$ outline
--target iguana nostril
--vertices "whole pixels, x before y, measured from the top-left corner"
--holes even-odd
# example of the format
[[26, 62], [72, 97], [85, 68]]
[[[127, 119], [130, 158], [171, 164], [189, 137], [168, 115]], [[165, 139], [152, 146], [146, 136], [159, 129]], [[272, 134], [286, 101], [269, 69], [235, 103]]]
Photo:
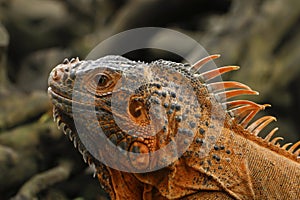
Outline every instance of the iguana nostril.
[[57, 69], [54, 69], [52, 78], [54, 78], [52, 79], [56, 81], [59, 80], [61, 76], [60, 75]]
[[64, 73], [64, 69], [62, 68], [55, 68], [53, 72], [52, 78], [54, 81], [58, 81], [62, 78]]

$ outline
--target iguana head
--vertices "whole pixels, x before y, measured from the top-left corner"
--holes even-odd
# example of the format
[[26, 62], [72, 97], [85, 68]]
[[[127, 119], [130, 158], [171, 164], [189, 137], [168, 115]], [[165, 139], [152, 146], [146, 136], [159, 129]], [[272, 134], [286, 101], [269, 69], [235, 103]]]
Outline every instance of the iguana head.
[[189, 145], [194, 140], [194, 135], [197, 131], [200, 120], [201, 101], [205, 100], [205, 94], [199, 95], [195, 94], [203, 87], [199, 78], [190, 74], [186, 65], [178, 63], [168, 62], [162, 60], [149, 63], [135, 62], [119, 56], [109, 56], [93, 61], [81, 61], [77, 59], [67, 60], [53, 69], [48, 80], [49, 87], [48, 92], [54, 107], [54, 117], [65, 132], [84, 155], [93, 160], [100, 160], [107, 156], [107, 150], [114, 146], [114, 151], [121, 151], [115, 154], [119, 156], [123, 154], [123, 158], [114, 158], [105, 163], [118, 168], [119, 164], [123, 170], [144, 171], [158, 169], [168, 165], [186, 151]]

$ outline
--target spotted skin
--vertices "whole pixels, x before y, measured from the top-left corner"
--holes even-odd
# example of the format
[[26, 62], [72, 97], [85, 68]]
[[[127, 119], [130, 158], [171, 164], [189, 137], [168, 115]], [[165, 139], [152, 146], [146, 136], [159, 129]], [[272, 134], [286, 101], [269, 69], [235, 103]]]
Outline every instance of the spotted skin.
[[[194, 74], [196, 70], [191, 70], [190, 65], [161, 60], [150, 63], [137, 62], [129, 60], [120, 56], [107, 56], [94, 61], [81, 61], [77, 59], [67, 60], [53, 69], [49, 77], [49, 86], [48, 93], [54, 107], [54, 117], [59, 125], [82, 154], [86, 162], [94, 167], [98, 178], [105, 191], [109, 194], [111, 199], [297, 199], [300, 195], [300, 166], [296, 147], [290, 152], [273, 144], [268, 140], [255, 135], [242, 126], [240, 120], [253, 115], [249, 110], [237, 110], [233, 119], [224, 109], [224, 105], [211, 90], [205, 79], [211, 79], [216, 72], [207, 72], [201, 77]], [[166, 154], [162, 154], [155, 159], [150, 156], [146, 156], [141, 159], [134, 157], [129, 157], [129, 165], [134, 168], [145, 169], [165, 163], [171, 163], [161, 169], [145, 173], [130, 173], [117, 170], [103, 164], [96, 158], [80, 139], [74, 123], [72, 105], [81, 110], [95, 109], [96, 117], [86, 120], [83, 115], [81, 123], [85, 123], [87, 127], [100, 126], [109, 142], [128, 152], [143, 153], [147, 155], [165, 147], [173, 141], [178, 145]], [[242, 84], [227, 83], [228, 87], [236, 86], [248, 91], [244, 93], [254, 92]], [[249, 108], [263, 109], [253, 103]], [[95, 138], [89, 138], [92, 143], [97, 146]], [[100, 156], [107, 156], [108, 152], [99, 152]], [[177, 156], [177, 151], [182, 151], [183, 155]], [[74, 95], [80, 95], [79, 99], [74, 100]], [[126, 165], [121, 159], [117, 164]], [[255, 129], [258, 133], [260, 129], [258, 124]], [[226, 67], [225, 71], [236, 67]], [[244, 101], [235, 104], [248, 103]], [[75, 85], [79, 82], [84, 84]], [[237, 93], [242, 94], [242, 90]]]

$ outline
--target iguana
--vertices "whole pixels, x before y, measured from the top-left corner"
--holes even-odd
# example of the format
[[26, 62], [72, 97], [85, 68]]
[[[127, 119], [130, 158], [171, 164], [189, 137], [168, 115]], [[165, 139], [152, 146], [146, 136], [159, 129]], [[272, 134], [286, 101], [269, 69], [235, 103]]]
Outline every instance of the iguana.
[[[191, 65], [162, 60], [146, 63], [138, 61], [133, 61], [120, 56], [106, 56], [96, 60], [81, 60], [77, 59], [66, 60], [54, 68], [50, 74], [48, 93], [54, 108], [54, 119], [82, 154], [85, 161], [94, 167], [98, 178], [102, 186], [112, 199], [255, 199], [300, 199], [300, 140], [293, 145], [289, 143], [281, 146], [278, 142], [282, 137], [272, 137], [278, 128], [273, 129], [265, 138], [258, 136], [262, 129], [276, 119], [271, 116], [266, 116], [253, 120], [257, 113], [269, 105], [260, 105], [248, 100], [231, 100], [240, 95], [258, 94], [246, 85], [233, 81], [216, 81], [216, 77], [226, 72], [237, 70], [238, 66], [226, 66], [216, 69], [204, 70], [207, 63], [219, 57], [219, 55], [210, 55]], [[115, 145], [126, 152], [141, 153], [146, 156], [141, 159], [136, 159], [129, 156], [128, 161], [132, 168], [139, 170], [146, 170], [165, 162], [170, 164], [156, 170], [139, 173], [122, 171], [104, 164], [97, 159], [98, 156], [109, 156], [112, 152], [100, 152], [96, 155], [89, 150], [95, 148], [93, 152], [97, 151], [97, 140], [88, 134], [104, 135], [104, 140]], [[87, 127], [89, 131], [83, 129], [84, 136], [93, 143], [91, 147], [87, 147], [79, 136], [74, 117], [74, 105], [84, 114], [86, 109], [94, 108], [94, 118], [86, 120], [83, 115], [76, 122]], [[175, 147], [182, 149], [182, 155], [168, 156], [174, 153], [175, 149], [164, 154], [160, 157], [151, 157], [155, 152], [173, 142], [178, 135], [185, 136], [177, 140]], [[111, 159], [120, 165], [126, 165], [116, 157]], [[97, 133], [95, 125], [100, 127], [103, 133]], [[77, 81], [82, 83], [75, 87]], [[73, 100], [76, 93], [77, 99]]]

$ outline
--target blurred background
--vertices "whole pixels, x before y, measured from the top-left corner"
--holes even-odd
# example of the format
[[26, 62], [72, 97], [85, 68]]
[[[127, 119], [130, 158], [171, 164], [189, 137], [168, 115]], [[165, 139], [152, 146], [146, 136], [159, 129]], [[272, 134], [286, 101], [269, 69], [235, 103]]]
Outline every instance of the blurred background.
[[[98, 182], [77, 151], [68, 140], [57, 128], [52, 119], [52, 112], [47, 95], [47, 80], [50, 70], [65, 58], [78, 57], [82, 59], [100, 42], [112, 35], [133, 28], [150, 26], [163, 27], [179, 31], [195, 39], [211, 54], [219, 53], [223, 56], [216, 61], [218, 66], [227, 65], [241, 65], [240, 70], [224, 76], [225, 80], [232, 79], [247, 84], [253, 89], [259, 91], [261, 95], [249, 98], [259, 103], [269, 103], [273, 105], [262, 114], [277, 116], [278, 122], [272, 123], [266, 131], [277, 126], [280, 128], [277, 134], [285, 137], [285, 142], [294, 142], [300, 139], [300, 0], [253, 0], [249, 1], [229, 0], [70, 0], [0, 0], [0, 199], [107, 199]], [[181, 57], [167, 52], [146, 49], [128, 53], [125, 56], [131, 59], [149, 61], [161, 58], [181, 62]], [[152, 38], [154, 42], [162, 38]]]

